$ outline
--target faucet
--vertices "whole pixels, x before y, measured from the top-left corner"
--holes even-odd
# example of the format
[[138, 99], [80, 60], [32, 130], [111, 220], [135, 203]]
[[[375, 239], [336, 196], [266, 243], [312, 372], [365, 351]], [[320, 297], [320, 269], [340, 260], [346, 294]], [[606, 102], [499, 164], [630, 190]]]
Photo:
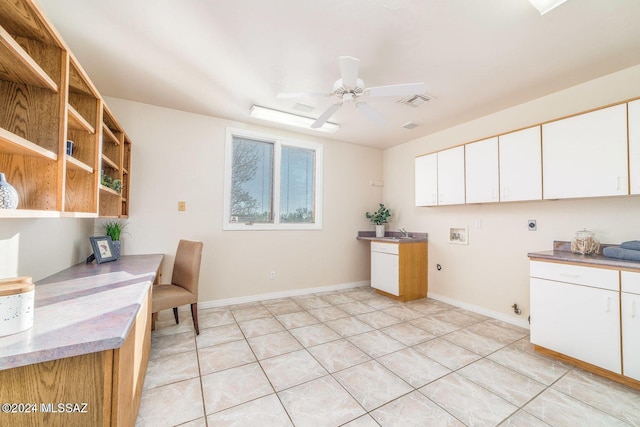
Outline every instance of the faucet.
[[410, 237], [409, 236], [409, 232], [408, 232], [403, 228], [398, 229], [398, 231], [402, 233], [403, 233], [403, 237], [406, 238]]

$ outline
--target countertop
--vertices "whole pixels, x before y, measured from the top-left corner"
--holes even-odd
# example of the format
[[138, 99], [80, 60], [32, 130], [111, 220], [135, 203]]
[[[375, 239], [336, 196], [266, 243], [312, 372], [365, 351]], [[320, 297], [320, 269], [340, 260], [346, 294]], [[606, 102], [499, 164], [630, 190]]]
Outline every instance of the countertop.
[[100, 264], [90, 264], [80, 263], [37, 282], [35, 288], [34, 326], [26, 331], [0, 338], [0, 370], [117, 348], [122, 345], [163, 260], [163, 254], [123, 256], [117, 261]]
[[560, 241], [554, 241], [554, 250], [528, 253], [528, 258], [533, 259], [546, 260], [572, 263], [598, 265], [602, 266], [618, 268], [629, 270], [636, 270], [640, 271], [640, 262], [606, 257], [601, 252], [604, 247], [613, 245], [605, 244], [601, 244], [600, 253], [591, 255], [573, 254], [570, 249], [570, 242]]
[[404, 237], [404, 233], [397, 231], [385, 231], [385, 238], [379, 238], [375, 236], [375, 231], [358, 231], [357, 239], [359, 240], [378, 241], [398, 243], [424, 242], [428, 241], [428, 233], [412, 232], [408, 232], [408, 238]]

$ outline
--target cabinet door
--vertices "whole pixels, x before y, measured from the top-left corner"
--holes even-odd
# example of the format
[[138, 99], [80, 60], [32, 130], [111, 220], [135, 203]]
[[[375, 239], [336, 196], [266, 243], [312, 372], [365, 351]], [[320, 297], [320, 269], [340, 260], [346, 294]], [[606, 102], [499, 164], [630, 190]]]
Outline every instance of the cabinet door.
[[541, 127], [538, 126], [504, 135], [499, 137], [499, 159], [500, 201], [542, 200], [542, 169], [541, 146]]
[[439, 152], [438, 153], [438, 205], [465, 204], [465, 181], [464, 177], [465, 173], [464, 164], [464, 147], [461, 146]]
[[498, 160], [498, 137], [488, 139], [465, 145], [465, 163], [466, 199], [466, 203], [472, 203], [495, 202], [499, 201]]
[[630, 194], [640, 194], [640, 100], [636, 100], [628, 104], [628, 120], [629, 142], [629, 157], [630, 179]]
[[415, 158], [415, 202], [416, 206], [437, 206], [438, 180], [437, 153], [436, 153]]
[[627, 163], [627, 134], [626, 105], [623, 104], [607, 108], [546, 124], [542, 126], [544, 194], [545, 199], [607, 196], [628, 194]]
[[617, 373], [621, 373], [620, 320], [619, 292], [534, 278], [530, 278], [531, 325], [530, 338], [532, 343], [608, 370]]
[[640, 381], [640, 295], [622, 292], [621, 296], [622, 308], [622, 338], [623, 360], [623, 373], [624, 375]]
[[377, 252], [371, 252], [371, 285], [372, 287], [396, 296], [400, 296], [399, 285], [399, 255]]

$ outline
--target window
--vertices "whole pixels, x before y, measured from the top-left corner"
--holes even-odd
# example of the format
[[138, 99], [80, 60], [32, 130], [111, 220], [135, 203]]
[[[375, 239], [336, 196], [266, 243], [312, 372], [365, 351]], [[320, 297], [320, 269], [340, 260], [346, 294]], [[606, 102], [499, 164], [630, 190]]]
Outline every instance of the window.
[[228, 128], [227, 133], [225, 165], [225, 201], [224, 230], [277, 229], [320, 229], [322, 225], [321, 219], [322, 159], [322, 145], [305, 141], [293, 140], [242, 130]]

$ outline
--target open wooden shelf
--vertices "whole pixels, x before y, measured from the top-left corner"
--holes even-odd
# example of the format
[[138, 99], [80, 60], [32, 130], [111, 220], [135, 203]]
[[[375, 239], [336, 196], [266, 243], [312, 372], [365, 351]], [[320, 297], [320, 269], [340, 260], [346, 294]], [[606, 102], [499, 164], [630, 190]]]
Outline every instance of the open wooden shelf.
[[57, 93], [59, 90], [58, 85], [40, 66], [16, 41], [1, 25], [0, 27], [0, 79], [42, 88], [50, 90]]
[[108, 157], [107, 156], [103, 154], [102, 157], [102, 161], [104, 166], [105, 165], [116, 171], [117, 171], [120, 169], [117, 164]]
[[57, 154], [50, 151], [21, 137], [10, 132], [0, 126], [0, 153], [13, 155], [17, 155], [35, 157], [56, 161], [58, 158]]
[[94, 172], [94, 169], [90, 166], [71, 156], [67, 155], [65, 155], [65, 156], [67, 163], [67, 167], [72, 169], [81, 170], [86, 172], [90, 174]]
[[119, 197], [121, 196], [121, 194], [110, 188], [103, 185], [100, 185], [100, 189], [102, 193], [103, 192], [109, 195], [111, 195]]
[[0, 218], [57, 218], [61, 216], [61, 212], [52, 210], [43, 210], [21, 209], [0, 209]]
[[86, 120], [82, 116], [73, 106], [67, 104], [68, 120], [68, 125], [73, 129], [89, 132], [87, 133], [91, 134], [95, 134], [95, 128]]
[[103, 143], [109, 142], [114, 144], [116, 145], [120, 145], [120, 143], [118, 139], [108, 126], [104, 125], [103, 126], [103, 134], [107, 137], [108, 141], [103, 141]]

